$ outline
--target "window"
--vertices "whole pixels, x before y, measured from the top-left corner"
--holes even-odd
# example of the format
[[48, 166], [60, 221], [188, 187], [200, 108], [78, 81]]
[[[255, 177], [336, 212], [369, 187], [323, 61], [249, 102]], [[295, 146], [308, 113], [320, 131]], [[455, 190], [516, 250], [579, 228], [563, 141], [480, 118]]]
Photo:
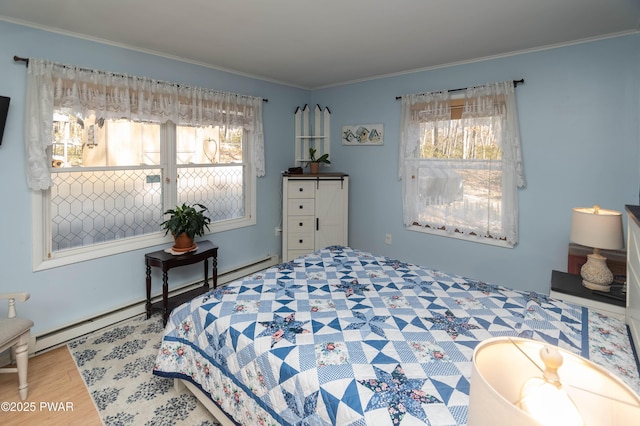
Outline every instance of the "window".
[[255, 195], [249, 201], [245, 195], [253, 193], [254, 184], [247, 185], [251, 180], [251, 174], [248, 165], [248, 153], [245, 147], [242, 128], [234, 128], [224, 131], [218, 127], [197, 128], [178, 126], [177, 130], [177, 198], [177, 204], [198, 202], [208, 207], [208, 215], [211, 219], [215, 229], [221, 229], [223, 223], [247, 219], [254, 223], [250, 207], [255, 204]]
[[400, 177], [403, 181], [403, 202], [404, 222], [409, 229], [492, 244], [513, 247], [517, 242], [517, 187], [524, 185], [515, 107], [513, 82], [468, 89], [463, 96], [452, 98], [449, 92], [403, 96], [403, 122], [400, 158]]
[[43, 227], [46, 238], [50, 243], [48, 257], [60, 256], [73, 249], [77, 250], [98, 244], [158, 232], [156, 224], [161, 220], [163, 209], [163, 187], [161, 177], [165, 174], [159, 158], [150, 153], [159, 153], [160, 141], [160, 125], [130, 122], [126, 120], [97, 120], [93, 117], [81, 118], [73, 114], [54, 113], [53, 143], [51, 147], [52, 183], [49, 191], [40, 191]]
[[[50, 138], [48, 144], [26, 144], [32, 160], [27, 177], [34, 191], [34, 269], [41, 269], [162, 243], [168, 238], [160, 228], [164, 211], [178, 204], [198, 202], [208, 207], [212, 232], [255, 224], [255, 178], [263, 173], [262, 122], [255, 117], [261, 113], [262, 100], [169, 85], [169, 91], [154, 92], [148, 87], [133, 87], [139, 92], [123, 114], [123, 105], [104, 105], [105, 96], [92, 103], [86, 99], [95, 93], [84, 92], [78, 81], [67, 78], [60, 83], [82, 93], [73, 103], [56, 88], [51, 107], [48, 132], [44, 128], [32, 138]], [[122, 76], [106, 88], [109, 95], [123, 88], [122, 94], [127, 95], [122, 82], [143, 85], [137, 80]], [[66, 75], [67, 67], [31, 59], [28, 67], [41, 66]], [[49, 87], [51, 80], [29, 81], [28, 92], [36, 84], [40, 89]], [[149, 97], [148, 111], [137, 111], [141, 98]], [[166, 110], [154, 110], [161, 102], [153, 102], [154, 98], [165, 104]], [[45, 112], [36, 109], [35, 113], [46, 117]]]
[[[130, 122], [126, 120], [96, 120], [93, 116], [83, 120], [73, 115], [55, 113], [52, 149], [53, 183], [50, 192], [42, 194], [50, 210], [51, 254], [111, 241], [159, 232], [158, 224], [163, 220], [163, 211], [176, 204], [199, 202], [207, 206], [214, 227], [224, 221], [245, 219], [246, 206], [251, 206], [251, 200], [245, 200], [245, 180], [248, 184], [246, 152], [243, 148], [242, 129], [236, 128], [224, 133], [219, 127], [192, 127]], [[169, 162], [178, 169], [177, 180], [166, 179]], [[170, 148], [174, 138], [176, 149], [174, 154]], [[164, 152], [168, 158], [163, 161]]]

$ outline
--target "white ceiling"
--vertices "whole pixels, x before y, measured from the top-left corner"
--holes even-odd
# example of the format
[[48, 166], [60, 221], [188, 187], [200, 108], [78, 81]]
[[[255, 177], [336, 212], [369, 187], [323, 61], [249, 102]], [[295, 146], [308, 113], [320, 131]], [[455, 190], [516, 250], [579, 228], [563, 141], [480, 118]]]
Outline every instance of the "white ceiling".
[[[272, 81], [309, 89], [417, 70], [624, 33], [638, 31], [640, 22], [640, 0], [177, 0], [0, 0], [0, 19], [25, 24], [175, 58]], [[20, 56], [29, 52], [14, 52]]]

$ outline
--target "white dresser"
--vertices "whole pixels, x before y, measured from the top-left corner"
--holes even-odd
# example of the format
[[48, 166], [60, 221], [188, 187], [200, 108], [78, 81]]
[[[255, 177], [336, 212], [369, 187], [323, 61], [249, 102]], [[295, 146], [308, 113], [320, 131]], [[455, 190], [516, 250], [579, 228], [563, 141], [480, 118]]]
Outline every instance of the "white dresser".
[[287, 174], [283, 176], [283, 211], [282, 234], [282, 255], [285, 262], [331, 245], [348, 245], [348, 199], [349, 175], [342, 173], [322, 173], [318, 174]]
[[640, 206], [627, 205], [626, 208], [628, 214], [627, 253], [627, 304], [626, 321], [637, 349], [640, 348]]

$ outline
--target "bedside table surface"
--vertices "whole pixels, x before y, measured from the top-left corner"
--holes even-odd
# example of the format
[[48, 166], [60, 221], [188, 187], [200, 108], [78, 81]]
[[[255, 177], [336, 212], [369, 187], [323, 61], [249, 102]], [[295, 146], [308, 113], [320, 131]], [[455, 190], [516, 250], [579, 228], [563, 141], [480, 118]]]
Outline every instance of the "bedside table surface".
[[582, 278], [578, 275], [552, 270], [551, 290], [560, 293], [613, 305], [624, 307], [626, 306], [626, 293], [621, 292], [622, 286], [618, 285], [612, 285], [610, 293], [599, 292], [588, 289], [582, 285]]

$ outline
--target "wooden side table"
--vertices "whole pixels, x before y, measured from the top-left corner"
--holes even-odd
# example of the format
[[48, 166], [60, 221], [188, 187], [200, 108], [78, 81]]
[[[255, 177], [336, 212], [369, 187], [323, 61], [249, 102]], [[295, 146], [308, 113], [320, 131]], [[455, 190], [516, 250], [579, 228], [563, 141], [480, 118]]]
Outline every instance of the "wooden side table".
[[[163, 325], [166, 325], [170, 313], [173, 308], [210, 290], [208, 283], [208, 259], [211, 258], [213, 266], [212, 271], [213, 288], [217, 288], [217, 255], [218, 247], [209, 241], [205, 240], [196, 242], [197, 246], [197, 250], [178, 255], [174, 255], [163, 250], [145, 254], [146, 276], [146, 318], [149, 319], [153, 311], [163, 311]], [[169, 298], [168, 295], [168, 271], [172, 268], [193, 264], [202, 261], [204, 262], [204, 281], [203, 286], [188, 291]], [[162, 291], [162, 300], [151, 304], [151, 267], [158, 267], [162, 269], [163, 278]]]
[[612, 285], [610, 293], [607, 293], [591, 290], [582, 285], [582, 279], [579, 275], [566, 273], [554, 270], [552, 272], [550, 296], [554, 298], [577, 304], [600, 312], [609, 316], [624, 320], [626, 311], [626, 293], [622, 293], [620, 285]]

